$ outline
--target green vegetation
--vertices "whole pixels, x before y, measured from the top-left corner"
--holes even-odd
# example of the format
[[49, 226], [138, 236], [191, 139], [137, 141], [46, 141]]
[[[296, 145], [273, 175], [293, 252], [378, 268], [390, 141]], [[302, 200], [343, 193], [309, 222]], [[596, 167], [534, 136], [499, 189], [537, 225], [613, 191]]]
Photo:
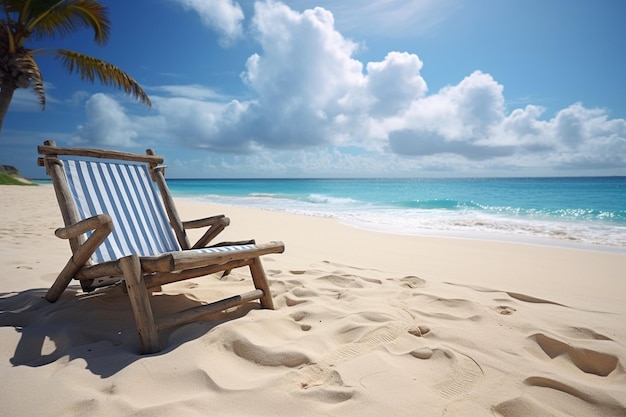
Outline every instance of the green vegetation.
[[24, 182], [14, 176], [8, 174], [4, 172], [0, 172], [0, 185], [34, 185], [36, 184], [28, 183]]
[[17, 168], [13, 166], [7, 165], [0, 165], [0, 185], [36, 185], [25, 180], [21, 177], [19, 172]]

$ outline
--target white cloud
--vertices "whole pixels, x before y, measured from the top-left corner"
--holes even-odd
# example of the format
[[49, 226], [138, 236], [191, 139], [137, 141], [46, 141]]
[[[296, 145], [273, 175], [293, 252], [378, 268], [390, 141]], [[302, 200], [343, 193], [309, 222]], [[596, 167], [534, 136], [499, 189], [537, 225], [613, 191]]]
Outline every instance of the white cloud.
[[551, 138], [556, 145], [556, 151], [551, 157], [557, 165], [566, 168], [573, 168], [623, 167], [626, 163], [626, 119], [609, 119], [604, 110], [600, 109], [588, 109], [584, 107], [579, 102], [560, 111], [548, 124], [545, 131], [546, 135]]
[[257, 126], [262, 127], [254, 133], [254, 140], [278, 147], [286, 146], [293, 147], [322, 144], [332, 140], [333, 132], [329, 130], [335, 117], [347, 110], [343, 102], [351, 92], [363, 86], [362, 64], [351, 56], [358, 46], [334, 30], [332, 13], [318, 7], [298, 14], [281, 3], [255, 3], [255, 15], [253, 23], [256, 38], [264, 51], [260, 54], [254, 54], [248, 60], [242, 78], [258, 95], [258, 102], [252, 107], [244, 120], [250, 127]]
[[204, 25], [205, 25], [216, 31], [221, 35], [219, 41], [222, 46], [229, 46], [243, 36], [242, 22], [244, 18], [244, 14], [239, 4], [230, 0], [174, 0], [183, 6], [186, 10], [194, 10], [200, 17]]
[[423, 64], [417, 55], [406, 53], [390, 52], [382, 62], [371, 62], [367, 64], [367, 92], [375, 101], [371, 107], [372, 114], [379, 116], [393, 115], [408, 108], [413, 101], [424, 96], [428, 90], [425, 80], [419, 75]]
[[[610, 118], [604, 109], [588, 109], [578, 103], [561, 110], [551, 118], [545, 117], [543, 107], [531, 105], [509, 111], [506, 106], [503, 87], [491, 75], [477, 71], [455, 84], [430, 93], [421, 73], [423, 63], [416, 54], [391, 52], [380, 62], [363, 63], [353, 57], [359, 46], [335, 30], [333, 14], [321, 7], [298, 13], [280, 2], [256, 2], [251, 31], [261, 49], [248, 58], [241, 78], [256, 96], [251, 100], [228, 100], [201, 86], [164, 86], [153, 89], [153, 109], [147, 117], [127, 117], [112, 99], [96, 94], [88, 104], [88, 120], [76, 136], [110, 142], [131, 143], [138, 133], [151, 140], [177, 140], [190, 147], [226, 153], [247, 154], [236, 162], [230, 156], [228, 167], [259, 166], [266, 176], [269, 171], [293, 175], [299, 172], [316, 175], [314, 171], [344, 175], [357, 174], [366, 167], [371, 175], [393, 171], [423, 176], [424, 170], [479, 173], [487, 169], [509, 174], [518, 169], [545, 173], [576, 169], [622, 169], [626, 164], [626, 120]], [[360, 149], [359, 153], [341, 154], [344, 149]]]
[[159, 116], [149, 117], [141, 121], [153, 138], [162, 138], [166, 140], [174, 138], [190, 147], [201, 148], [229, 152], [249, 152], [249, 145], [244, 136], [228, 134], [232, 129], [233, 117], [236, 121], [246, 106], [236, 101], [226, 105], [219, 103], [181, 97], [171, 98], [155, 97], [153, 101], [154, 107]]
[[389, 142], [393, 152], [410, 156], [419, 156], [443, 154], [455, 154], [471, 161], [490, 161], [494, 164], [508, 164], [515, 166], [549, 167], [555, 169], [618, 167], [626, 163], [626, 120], [609, 118], [603, 109], [587, 109], [578, 103], [560, 111], [550, 120], [541, 119], [544, 109], [532, 105], [506, 113], [502, 87], [487, 74], [475, 72], [455, 86], [445, 87], [436, 94], [414, 101], [412, 108], [400, 118], [402, 122], [389, 129]]
[[76, 106], [83, 105], [85, 102], [90, 96], [88, 92], [84, 90], [78, 90], [73, 93], [70, 98], [65, 101], [72, 106]]
[[222, 98], [221, 94], [217, 93], [214, 89], [195, 84], [193, 85], [172, 85], [154, 86], [149, 88], [149, 92], [165, 93], [173, 97], [183, 97], [198, 100], [216, 100]]
[[102, 93], [96, 93], [86, 102], [86, 111], [87, 123], [78, 127], [71, 141], [77, 143], [92, 143], [94, 144], [115, 147], [129, 147], [135, 145], [134, 140], [138, 135], [137, 130], [128, 116], [120, 104], [112, 98]]
[[[32, 88], [28, 87], [29, 88], [19, 88], [15, 90], [10, 106], [11, 111], [38, 112], [42, 110], [38, 95], [35, 92]], [[46, 97], [46, 107], [60, 102], [52, 93], [56, 88], [52, 83], [44, 82], [44, 88]]]
[[35, 92], [31, 89], [24, 89], [20, 88], [20, 89], [15, 90], [10, 106], [11, 111], [41, 111], [41, 106], [39, 100]]

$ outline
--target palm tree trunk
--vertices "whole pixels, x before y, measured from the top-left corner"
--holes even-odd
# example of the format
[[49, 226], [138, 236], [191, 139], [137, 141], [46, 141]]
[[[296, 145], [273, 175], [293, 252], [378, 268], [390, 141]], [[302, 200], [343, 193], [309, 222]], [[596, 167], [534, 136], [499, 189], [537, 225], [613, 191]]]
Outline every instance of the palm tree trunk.
[[0, 134], [2, 129], [3, 123], [14, 94], [15, 89], [16, 89], [14, 84], [10, 79], [0, 83]]

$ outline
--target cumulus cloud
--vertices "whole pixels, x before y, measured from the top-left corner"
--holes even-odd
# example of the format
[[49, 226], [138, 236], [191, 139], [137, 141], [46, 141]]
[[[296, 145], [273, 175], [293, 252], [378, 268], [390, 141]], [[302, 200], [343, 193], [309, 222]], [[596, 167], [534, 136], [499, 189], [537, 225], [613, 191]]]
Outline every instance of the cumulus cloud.
[[417, 55], [406, 53], [390, 52], [382, 62], [371, 62], [367, 64], [367, 88], [366, 93], [373, 101], [371, 108], [371, 114], [378, 116], [390, 116], [408, 108], [413, 101], [424, 96], [427, 91], [427, 84], [419, 74], [423, 64]]
[[549, 157], [560, 167], [571, 168], [623, 167], [626, 162], [626, 119], [609, 119], [606, 113], [601, 109], [586, 109], [580, 102], [558, 112], [556, 116], [546, 124], [544, 135], [555, 144], [556, 152]]
[[445, 87], [435, 94], [412, 101], [410, 109], [401, 115], [402, 124], [390, 128], [394, 130], [409, 130], [435, 138], [439, 141], [473, 143], [487, 137], [492, 127], [504, 119], [504, 100], [502, 94], [503, 88], [489, 75], [477, 71], [461, 81], [458, 85]]
[[542, 120], [544, 109], [538, 106], [530, 105], [525, 108], [506, 112], [502, 86], [487, 74], [475, 72], [455, 86], [445, 87], [436, 94], [414, 101], [411, 109], [402, 117], [403, 124], [389, 131], [389, 147], [396, 153], [411, 156], [442, 154], [452, 154], [461, 156], [469, 160], [501, 160], [506, 157], [511, 165], [517, 165], [522, 161], [540, 166], [579, 168], [616, 167], [626, 162], [624, 147], [626, 140], [626, 121], [622, 119], [610, 119], [603, 109], [586, 109], [582, 104], [577, 103], [559, 111], [552, 119]]
[[333, 132], [329, 130], [334, 119], [346, 109], [343, 102], [351, 92], [363, 84], [362, 64], [351, 57], [358, 45], [342, 37], [333, 27], [334, 23], [332, 13], [318, 7], [298, 14], [281, 3], [256, 3], [253, 24], [255, 36], [262, 48], [262, 53], [251, 55], [246, 64], [246, 70], [242, 74], [243, 81], [258, 94], [258, 99], [244, 119], [244, 123], [263, 127], [255, 132], [253, 140], [279, 147], [285, 146], [296, 147], [326, 143], [332, 140]]
[[198, 14], [205, 25], [218, 32], [220, 36], [219, 41], [222, 46], [229, 46], [242, 37], [243, 33], [242, 21], [244, 20], [244, 14], [239, 4], [230, 0], [174, 0], [188, 10], [193, 10]]
[[89, 142], [94, 144], [115, 147], [126, 147], [135, 146], [134, 140], [138, 135], [137, 131], [133, 123], [129, 118], [120, 104], [112, 98], [102, 93], [98, 93], [93, 95], [86, 103], [86, 112], [87, 120], [86, 124], [78, 126], [74, 136], [71, 141], [77, 143], [85, 143]]
[[[506, 167], [558, 169], [616, 167], [626, 165], [626, 120], [610, 118], [604, 109], [588, 109], [578, 102], [546, 118], [544, 108], [534, 105], [508, 110], [504, 96], [504, 87], [488, 73], [475, 71], [459, 82], [432, 92], [421, 74], [423, 63], [416, 54], [391, 51], [381, 61], [364, 63], [354, 57], [360, 46], [336, 30], [333, 14], [320, 7], [296, 12], [280, 2], [256, 2], [250, 30], [260, 49], [250, 56], [242, 69], [241, 79], [254, 95], [248, 100], [225, 99], [209, 88], [198, 86], [163, 86], [153, 90], [153, 114], [143, 117], [125, 116], [120, 104], [103, 95], [94, 95], [87, 105], [87, 123], [78, 129], [77, 137], [91, 137], [107, 143], [132, 143], [139, 133], [156, 141], [177, 138], [189, 147], [228, 153], [247, 154], [244, 158], [257, 158], [266, 151], [275, 156], [281, 151], [290, 152], [293, 158], [305, 151], [327, 161], [348, 166], [357, 161], [371, 169], [375, 158], [404, 172], [417, 169], [456, 170], [462, 165], [477, 169]], [[297, 160], [286, 156], [281, 164], [270, 164], [267, 160], [245, 161], [292, 173]], [[358, 149], [371, 156], [331, 158], [334, 149]], [[315, 164], [308, 158], [309, 169], [330, 169]]]

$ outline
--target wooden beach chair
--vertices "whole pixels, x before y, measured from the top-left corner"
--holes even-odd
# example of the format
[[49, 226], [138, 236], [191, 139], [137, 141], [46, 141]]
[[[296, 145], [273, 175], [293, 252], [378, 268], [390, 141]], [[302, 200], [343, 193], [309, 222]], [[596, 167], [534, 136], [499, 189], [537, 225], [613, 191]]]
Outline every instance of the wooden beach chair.
[[[45, 168], [52, 181], [65, 225], [55, 231], [56, 237], [68, 239], [73, 254], [44, 298], [54, 303], [65, 290], [73, 278], [79, 280], [83, 289], [87, 292], [124, 281], [138, 330], [143, 353], [152, 353], [160, 351], [157, 331], [192, 321], [211, 312], [218, 312], [256, 300], [265, 308], [273, 309], [271, 294], [260, 256], [285, 251], [281, 241], [255, 245], [254, 241], [219, 244], [207, 247], [208, 243], [230, 223], [223, 215], [198, 220], [181, 222], [164, 178], [163, 158], [148, 149], [146, 155], [104, 150], [56, 147], [54, 141], [47, 141], [37, 149], [42, 156], [37, 162]], [[151, 289], [170, 283], [247, 266], [250, 270], [255, 290], [199, 306], [155, 320], [150, 303]], [[209, 227], [203, 236], [192, 246], [188, 240], [186, 229]]]

